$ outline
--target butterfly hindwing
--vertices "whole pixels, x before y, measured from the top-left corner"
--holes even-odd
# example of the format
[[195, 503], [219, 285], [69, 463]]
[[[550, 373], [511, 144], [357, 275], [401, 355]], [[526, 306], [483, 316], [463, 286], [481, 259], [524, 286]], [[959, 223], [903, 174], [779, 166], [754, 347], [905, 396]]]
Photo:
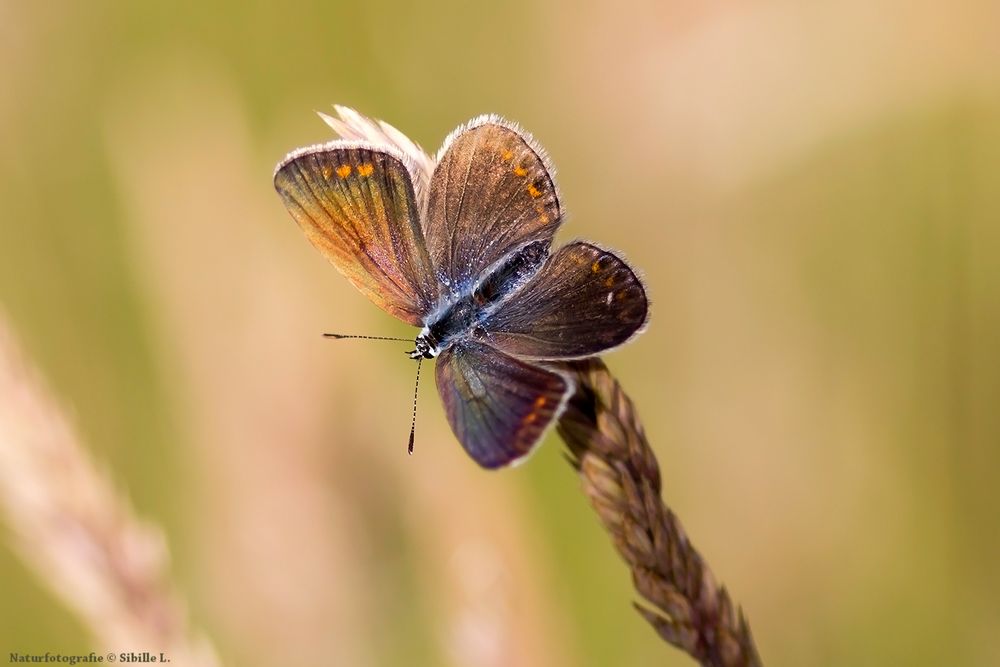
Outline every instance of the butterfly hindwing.
[[485, 468], [498, 468], [515, 462], [530, 453], [547, 428], [558, 415], [572, 390], [571, 381], [559, 374], [516, 359], [475, 341], [467, 340], [446, 349], [438, 358], [436, 368], [437, 386], [453, 431], [463, 447], [475, 461]]
[[494, 116], [480, 118], [459, 129], [446, 141], [431, 179], [424, 229], [433, 263], [446, 286], [454, 291], [460, 290], [512, 250], [531, 241], [541, 240], [550, 242], [560, 222], [561, 210], [553, 177], [540, 148], [515, 126]]
[[419, 325], [437, 300], [439, 286], [434, 274], [423, 236], [411, 176], [401, 157], [385, 150], [371, 148], [357, 142], [336, 141], [325, 145], [301, 149], [289, 155], [276, 169], [274, 183], [286, 206], [309, 240], [364, 294], [379, 307], [409, 324]]
[[482, 322], [489, 343], [506, 352], [523, 358], [544, 359], [570, 359], [592, 356], [624, 343], [641, 329], [648, 316], [648, 303], [642, 282], [628, 265], [614, 254], [590, 243], [573, 242], [557, 250], [531, 279]]

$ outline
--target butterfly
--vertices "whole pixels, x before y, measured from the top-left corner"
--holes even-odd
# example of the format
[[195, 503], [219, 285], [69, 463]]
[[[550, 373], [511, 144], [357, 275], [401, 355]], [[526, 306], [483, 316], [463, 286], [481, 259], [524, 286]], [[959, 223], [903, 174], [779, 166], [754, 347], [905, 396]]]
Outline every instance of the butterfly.
[[633, 339], [646, 324], [649, 308], [644, 285], [633, 269], [614, 253], [591, 242], [577, 241], [552, 249], [553, 238], [564, 217], [552, 167], [543, 149], [520, 127], [495, 115], [479, 116], [450, 133], [434, 160], [388, 124], [372, 121], [349, 109], [337, 107], [343, 120], [323, 116], [344, 138], [291, 151], [275, 168], [274, 185], [288, 210], [311, 243], [363, 294], [386, 312], [420, 329], [411, 359], [436, 359], [436, 384], [453, 432], [467, 453], [482, 467], [492, 469], [523, 461], [558, 417], [576, 388], [571, 377], [558, 363], [598, 355]]

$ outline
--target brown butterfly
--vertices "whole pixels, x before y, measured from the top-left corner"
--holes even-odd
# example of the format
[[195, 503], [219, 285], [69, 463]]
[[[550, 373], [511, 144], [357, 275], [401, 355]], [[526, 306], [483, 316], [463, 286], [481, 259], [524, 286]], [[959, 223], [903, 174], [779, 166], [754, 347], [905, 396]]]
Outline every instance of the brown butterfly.
[[436, 381], [452, 429], [465, 450], [483, 467], [496, 468], [523, 460], [558, 416], [575, 389], [569, 376], [555, 368], [555, 362], [597, 355], [626, 342], [640, 332], [649, 314], [644, 286], [633, 270], [614, 253], [588, 242], [578, 241], [550, 249], [563, 215], [551, 165], [541, 147], [517, 126], [494, 115], [480, 116], [454, 130], [433, 160], [390, 125], [374, 122], [349, 109], [337, 107], [342, 119], [324, 117], [344, 139], [292, 151], [275, 169], [274, 184], [289, 211], [309, 239], [361, 292], [385, 311], [420, 329], [411, 357], [418, 360], [437, 358]]

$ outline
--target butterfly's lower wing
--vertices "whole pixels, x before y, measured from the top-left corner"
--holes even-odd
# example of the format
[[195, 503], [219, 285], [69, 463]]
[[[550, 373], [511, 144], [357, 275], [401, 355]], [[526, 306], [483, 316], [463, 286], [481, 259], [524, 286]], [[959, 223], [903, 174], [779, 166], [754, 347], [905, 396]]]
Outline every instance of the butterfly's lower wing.
[[423, 236], [411, 175], [402, 155], [354, 142], [336, 141], [328, 144], [301, 149], [290, 154], [275, 170], [274, 183], [286, 206], [307, 237], [356, 287], [379, 307], [407, 323], [419, 326], [436, 302], [439, 288]]
[[437, 359], [436, 372], [437, 386], [453, 431], [463, 447], [475, 461], [485, 468], [497, 468], [517, 462], [531, 452], [549, 426], [561, 411], [573, 389], [571, 380], [557, 373], [517, 360], [490, 347], [473, 341], [464, 341], [445, 350]]
[[522, 358], [560, 360], [592, 356], [624, 343], [640, 331], [648, 316], [648, 303], [642, 282], [628, 264], [614, 254], [590, 243], [575, 242], [558, 249], [535, 275], [482, 323], [489, 343], [501, 350]]
[[459, 291], [479, 278], [485, 270], [517, 248], [535, 240], [550, 243], [561, 220], [561, 210], [552, 172], [542, 151], [529, 136], [514, 125], [494, 116], [483, 116], [458, 129], [446, 140], [431, 179], [424, 228], [432, 261], [442, 281], [454, 291]]

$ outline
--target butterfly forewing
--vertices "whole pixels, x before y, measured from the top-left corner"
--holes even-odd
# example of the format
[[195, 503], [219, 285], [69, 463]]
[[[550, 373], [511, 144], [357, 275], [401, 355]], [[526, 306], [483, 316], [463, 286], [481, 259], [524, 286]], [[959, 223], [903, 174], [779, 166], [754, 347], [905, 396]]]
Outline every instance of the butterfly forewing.
[[460, 130], [446, 143], [431, 179], [427, 214], [423, 224], [429, 251], [438, 275], [450, 290], [458, 291], [466, 287], [492, 265], [517, 247], [534, 240], [551, 240], [560, 222], [561, 211], [556, 187], [541, 152], [528, 137], [511, 125], [495, 117], [485, 117]]
[[640, 280], [628, 265], [614, 254], [589, 243], [575, 242], [560, 248], [519, 292], [513, 295], [482, 323], [490, 344], [506, 352], [520, 357], [540, 359], [571, 359], [595, 355], [625, 342], [641, 329], [647, 318], [648, 304], [644, 288]]
[[520, 361], [487, 346], [473, 341], [463, 341], [444, 351], [437, 360], [436, 381], [451, 426], [458, 440], [473, 459], [485, 468], [495, 468], [510, 464], [527, 455], [538, 442], [546, 429], [558, 415], [572, 389], [570, 381], [559, 374]]
[[326, 145], [296, 151], [278, 166], [274, 177], [275, 186], [289, 211], [309, 239], [361, 292], [382, 309], [410, 324], [420, 325], [437, 300], [438, 286], [422, 233], [411, 177], [399, 156], [348, 142], [334, 142]]

